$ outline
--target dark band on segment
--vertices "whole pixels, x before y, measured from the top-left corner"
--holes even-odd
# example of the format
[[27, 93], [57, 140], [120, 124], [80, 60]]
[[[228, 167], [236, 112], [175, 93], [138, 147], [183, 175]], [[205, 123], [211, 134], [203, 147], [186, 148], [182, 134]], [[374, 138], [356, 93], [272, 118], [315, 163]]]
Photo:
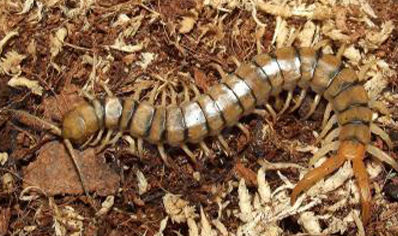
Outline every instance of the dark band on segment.
[[237, 77], [236, 78], [244, 82], [245, 84], [249, 89], [251, 95], [254, 99], [255, 104], [257, 104], [257, 99], [252, 89], [246, 81], [246, 80], [237, 74], [233, 74]]
[[342, 62], [340, 62], [339, 66], [336, 71], [334, 71], [325, 89], [325, 91], [329, 88], [337, 76], [341, 71], [343, 68], [344, 70], [344, 66]]
[[237, 100], [237, 102], [239, 106], [242, 110], [242, 113], [246, 112], [245, 111], [245, 109], [236, 93], [233, 91], [234, 90], [227, 85], [229, 84], [223, 83], [222, 84], [228, 88], [226, 89], [228, 89], [233, 93]]
[[143, 136], [146, 137], [148, 137], [150, 133], [150, 129], [151, 129], [154, 118], [157, 112], [157, 110], [158, 109], [154, 108], [154, 111], [153, 111], [151, 116], [148, 122], [147, 121], [147, 126]]
[[[261, 70], [259, 71], [263, 73], [264, 76], [265, 74], [266, 80], [270, 86], [272, 92], [273, 88], [273, 86], [270, 80], [269, 76], [264, 70], [261, 65], [260, 65], [255, 61], [254, 60], [250, 62], [252, 63], [252, 64], [256, 66], [257, 70]], [[243, 78], [240, 79], [244, 80]]]
[[180, 106], [179, 108], [180, 110], [182, 115], [181, 122], [184, 130], [183, 132], [184, 140], [187, 140], [189, 136], [188, 137], [189, 132], [187, 131], [189, 131], [187, 125], [186, 126], [185, 115], [183, 109], [182, 110]]
[[207, 132], [210, 132], [211, 131], [208, 121], [205, 111], [201, 105], [200, 103], [195, 101], [198, 105], [201, 110], [201, 111], [204, 115], [205, 119], [205, 125]]
[[[123, 108], [122, 115], [124, 110], [125, 109], [129, 109], [127, 117], [127, 124], [126, 128], [129, 128], [131, 125], [132, 120], [136, 110], [137, 106], [137, 103], [134, 99], [131, 107], [126, 107], [127, 99], [123, 101]], [[119, 121], [119, 127], [121, 127], [122, 117]]]

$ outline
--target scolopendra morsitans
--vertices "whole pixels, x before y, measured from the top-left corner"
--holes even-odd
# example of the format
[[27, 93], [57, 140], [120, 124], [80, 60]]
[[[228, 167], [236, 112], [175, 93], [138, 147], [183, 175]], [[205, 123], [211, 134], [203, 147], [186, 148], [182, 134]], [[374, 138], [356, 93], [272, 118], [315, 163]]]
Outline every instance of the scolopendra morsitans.
[[[171, 105], [155, 105], [151, 102], [139, 102], [135, 97], [120, 99], [107, 90], [108, 96], [102, 101], [86, 93], [87, 102], [79, 105], [64, 116], [61, 129], [47, 124], [54, 133], [62, 137], [73, 156], [72, 143], [83, 146], [89, 142], [96, 145], [101, 141], [100, 149], [117, 141], [124, 133], [128, 133], [133, 137], [138, 139], [139, 153], [142, 148], [142, 141], [145, 140], [158, 146], [159, 153], [165, 162], [169, 162], [163, 145], [179, 146], [194, 160], [194, 155], [189, 149], [186, 143], [198, 143], [207, 154], [211, 152], [203, 141], [206, 137], [217, 136], [223, 145], [227, 146], [220, 133], [224, 128], [236, 125], [241, 117], [255, 112], [260, 113], [275, 120], [287, 111], [291, 112], [299, 108], [310, 89], [317, 94], [306, 117], [312, 116], [322, 96], [329, 102], [323, 119], [323, 130], [319, 138], [328, 140], [315, 156], [313, 160], [332, 151], [336, 151], [335, 155], [318, 167], [306, 174], [293, 190], [291, 197], [292, 205], [296, 200], [297, 196], [320, 180], [340, 167], [347, 160], [352, 161], [354, 172], [360, 188], [362, 203], [362, 220], [365, 224], [369, 221], [371, 208], [371, 195], [368, 178], [363, 160], [367, 152], [392, 166], [398, 172], [398, 163], [386, 153], [370, 144], [371, 133], [378, 135], [391, 147], [392, 143], [387, 134], [372, 122], [372, 108], [377, 108], [377, 104], [371, 102], [364, 87], [353, 70], [344, 67], [339, 56], [324, 54], [312, 48], [302, 48], [289, 47], [277, 49], [273, 55], [264, 53], [256, 56], [249, 62], [240, 64], [235, 72], [227, 75], [222, 73], [223, 80], [203, 94], [198, 94], [193, 100]], [[269, 98], [278, 96], [283, 91], [287, 91], [287, 98], [282, 107], [277, 111], [269, 104]], [[289, 109], [297, 88], [302, 89], [293, 107]], [[339, 127], [329, 132], [336, 122]], [[22, 116], [21, 111], [14, 111], [17, 116]], [[266, 107], [261, 112], [255, 108]], [[330, 117], [332, 110], [334, 115]]]

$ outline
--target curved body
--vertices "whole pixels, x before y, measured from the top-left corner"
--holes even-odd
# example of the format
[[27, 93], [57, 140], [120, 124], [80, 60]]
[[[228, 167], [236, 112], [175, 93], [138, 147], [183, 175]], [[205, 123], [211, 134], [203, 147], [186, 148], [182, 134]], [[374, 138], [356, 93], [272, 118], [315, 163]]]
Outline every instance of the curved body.
[[[207, 136], [218, 136], [225, 127], [236, 125], [242, 116], [252, 113], [256, 107], [266, 105], [270, 97], [276, 97], [283, 91], [287, 91], [290, 99], [282, 110], [286, 110], [290, 102], [294, 90], [298, 87], [305, 92], [300, 95], [301, 101], [306, 96], [306, 91], [310, 89], [318, 95], [315, 99], [319, 102], [320, 96], [324, 97], [330, 104], [339, 125], [337, 132], [333, 132], [332, 138], [328, 139], [338, 138], [338, 142], [331, 143], [328, 147], [333, 147], [325, 152], [336, 150], [337, 154], [317, 168], [309, 172], [297, 185], [293, 191], [291, 197], [293, 204], [298, 195], [318, 181], [338, 168], [347, 160], [352, 161], [355, 174], [360, 188], [362, 200], [362, 218], [365, 223], [370, 219], [370, 188], [363, 160], [366, 151], [384, 160], [398, 170], [398, 164], [386, 154], [370, 145], [371, 132], [382, 133], [377, 127], [372, 130], [371, 118], [373, 113], [370, 107], [367, 92], [361, 84], [355, 72], [348, 68], [344, 68], [339, 58], [332, 55], [323, 55], [311, 48], [298, 48], [289, 47], [276, 50], [273, 56], [269, 54], [259, 54], [249, 62], [241, 64], [234, 73], [224, 77], [222, 81], [191, 101], [179, 105], [159, 106], [154, 106], [147, 102], [138, 102], [131, 98], [121, 99], [114, 97], [109, 97], [102, 103], [95, 99], [72, 110], [63, 118], [62, 137], [80, 145], [85, 142], [96, 133], [105, 129], [129, 134], [134, 137], [161, 146], [163, 151], [163, 144], [182, 147], [187, 153], [186, 143], [201, 143]], [[296, 102], [295, 110], [301, 102]], [[383, 134], [386, 141], [389, 135]]]
[[218, 135], [225, 127], [235, 125], [241, 117], [252, 112], [257, 107], [265, 104], [271, 96], [277, 96], [282, 90], [293, 91], [297, 86], [304, 90], [310, 88], [333, 104], [333, 111], [338, 114], [338, 121], [341, 127], [340, 140], [354, 140], [366, 145], [370, 140], [370, 132], [369, 125], [371, 121], [372, 112], [368, 105], [369, 99], [363, 86], [359, 83], [355, 72], [346, 68], [342, 70], [341, 63], [334, 55], [320, 55], [314, 50], [310, 48], [295, 49], [291, 47], [276, 50], [275, 57], [265, 54], [258, 55], [250, 62], [242, 64], [235, 72], [227, 76], [221, 83], [211, 87], [207, 93], [203, 94], [191, 101], [180, 105], [160, 106], [153, 106], [146, 102], [137, 102], [130, 98], [124, 100], [114, 97], [107, 98], [102, 104], [98, 100], [94, 100], [89, 104], [83, 104], [66, 114], [63, 121], [63, 137], [75, 143], [82, 143], [101, 129], [111, 129], [130, 133], [134, 137], [141, 138], [155, 144], [164, 143], [173, 146], [179, 146], [185, 142], [198, 143], [208, 136]]

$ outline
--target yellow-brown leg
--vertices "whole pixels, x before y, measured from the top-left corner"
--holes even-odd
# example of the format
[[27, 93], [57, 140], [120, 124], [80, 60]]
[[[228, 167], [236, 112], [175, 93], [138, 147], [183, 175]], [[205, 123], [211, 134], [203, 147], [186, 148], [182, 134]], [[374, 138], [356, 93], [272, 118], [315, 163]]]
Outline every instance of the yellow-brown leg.
[[393, 147], [393, 144], [388, 134], [378, 126], [377, 125], [372, 123], [370, 126], [370, 128], [371, 132], [377, 135], [384, 140], [390, 149], [394, 148]]
[[209, 149], [204, 141], [201, 141], [199, 144], [202, 149], [207, 157], [210, 157], [212, 154], [211, 150]]
[[307, 91], [308, 90], [304, 89], [302, 90], [301, 90], [300, 94], [297, 101], [296, 101], [295, 105], [291, 108], [289, 112], [293, 112], [298, 108], [300, 107], [306, 96], [307, 92]]
[[271, 115], [273, 123], [276, 123], [277, 119], [277, 115], [275, 111], [271, 105], [267, 103], [266, 105], [265, 103], [265, 107]]
[[331, 113], [333, 109], [332, 103], [330, 102], [329, 102], [326, 107], [324, 114], [323, 120], [322, 123], [322, 130], [325, 127], [330, 117]]
[[332, 151], [334, 151], [338, 149], [340, 144], [340, 141], [335, 141], [330, 143], [326, 145], [325, 145], [315, 153], [313, 157], [310, 159], [309, 164], [311, 166], [315, 165], [315, 164], [320, 158], [324, 156], [328, 153]]
[[289, 90], [288, 95], [282, 108], [277, 115], [279, 117], [288, 109], [290, 104], [293, 97], [293, 93], [294, 92], [290, 91]]
[[370, 154], [375, 157], [379, 160], [388, 164], [391, 166], [398, 172], [398, 163], [389, 155], [380, 149], [368, 143], [366, 151]]
[[321, 99], [321, 95], [317, 94], [314, 99], [314, 100], [311, 105], [310, 108], [309, 112], [307, 114], [304, 118], [304, 119], [308, 119], [315, 111]]
[[221, 134], [217, 136], [217, 138], [222, 147], [223, 148], [226, 155], [229, 156], [231, 152], [230, 151], [229, 145], [228, 144], [222, 135]]

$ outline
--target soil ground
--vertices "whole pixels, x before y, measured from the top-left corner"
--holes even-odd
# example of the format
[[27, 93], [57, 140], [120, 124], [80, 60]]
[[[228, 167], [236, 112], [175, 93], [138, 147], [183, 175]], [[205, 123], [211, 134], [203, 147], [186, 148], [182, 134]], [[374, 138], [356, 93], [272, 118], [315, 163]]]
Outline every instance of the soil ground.
[[[140, 157], [129, 152], [127, 143], [121, 140], [114, 145], [97, 154], [90, 148], [79, 155], [86, 166], [83, 171], [92, 178], [88, 182], [91, 194], [89, 198], [83, 193], [72, 164], [66, 161], [68, 154], [63, 148], [61, 139], [50, 134], [24, 125], [12, 119], [12, 114], [0, 113], [0, 153], [8, 153], [8, 160], [0, 169], [3, 184], [0, 190], [0, 235], [79, 235], [78, 229], [84, 228], [84, 235], [155, 235], [159, 230], [161, 221], [167, 216], [163, 203], [163, 196], [168, 192], [180, 195], [198, 209], [202, 207], [208, 218], [217, 218], [218, 210], [217, 199], [226, 188], [229, 181], [244, 178], [251, 192], [255, 192], [256, 173], [260, 166], [258, 159], [265, 159], [272, 162], [291, 162], [306, 166], [311, 155], [291, 149], [285, 140], [297, 140], [301, 143], [314, 144], [313, 130], [319, 130], [325, 105], [324, 101], [309, 121], [300, 119], [305, 112], [305, 105], [297, 112], [283, 116], [273, 127], [272, 137], [264, 137], [262, 131], [265, 121], [253, 115], [241, 119], [251, 133], [251, 141], [235, 127], [222, 132], [231, 149], [231, 155], [226, 156], [214, 140], [206, 141], [215, 154], [212, 158], [201, 158], [194, 164], [182, 150], [171, 148], [168, 153], [178, 168], [167, 168], [153, 145], [145, 144], [145, 154]], [[231, 72], [236, 68], [232, 55], [239, 61], [246, 61], [256, 55], [256, 25], [249, 11], [237, 8], [226, 14], [192, 0], [146, 1], [100, 0], [86, 8], [80, 6], [84, 1], [67, 0], [51, 5], [53, 1], [47, 1], [44, 5], [37, 0], [24, 14], [23, 3], [8, 4], [3, 1], [0, 5], [2, 9], [0, 32], [0, 40], [13, 29], [19, 34], [8, 41], [0, 55], [4, 57], [7, 53], [15, 51], [26, 57], [14, 66], [15, 71], [0, 74], [0, 108], [22, 110], [58, 124], [62, 116], [83, 98], [76, 94], [86, 85], [93, 73], [93, 60], [98, 63], [96, 78], [107, 83], [110, 90], [119, 97], [128, 97], [133, 93], [137, 84], [136, 78], [177, 77], [178, 72], [189, 74], [201, 92], [206, 91], [210, 86], [219, 82], [220, 76], [211, 63], [219, 64], [226, 72]], [[398, 207], [393, 198], [388, 198], [383, 207], [374, 205], [372, 218], [365, 235], [398, 235], [398, 228], [386, 226], [385, 222], [394, 218]], [[393, 70], [397, 70], [398, 52], [398, 29], [394, 28], [392, 34], [374, 53], [385, 60]], [[392, 20], [394, 25], [398, 25], [398, 2], [394, 0], [369, 0], [380, 22]], [[13, 88], [7, 85], [11, 78], [17, 74], [38, 82], [45, 91], [40, 95], [34, 94], [31, 89]], [[260, 13], [257, 18], [268, 25], [261, 41], [266, 52], [272, 52], [271, 43], [275, 27], [275, 16]], [[280, 223], [285, 235], [294, 235], [302, 232], [295, 217], [288, 217]], [[188, 235], [188, 226], [184, 223], [169, 223], [162, 234], [167, 235]], [[40, 181], [51, 192], [31, 194], [27, 182]], [[107, 196], [115, 192], [113, 208], [106, 214], [97, 214]], [[223, 223], [229, 232], [235, 232], [241, 223], [236, 217], [224, 217]], [[235, 190], [222, 200], [231, 202], [225, 211], [239, 209], [237, 191]], [[140, 194], [137, 179], [137, 169], [143, 174], [150, 187], [145, 193]], [[196, 24], [188, 33], [182, 33], [181, 23], [185, 16], [194, 20]], [[274, 189], [282, 183], [276, 172], [270, 172], [266, 178]], [[143, 51], [157, 56], [145, 68], [136, 62], [143, 61]], [[298, 179], [298, 170], [287, 169], [282, 173], [295, 183]], [[398, 88], [398, 80], [396, 75], [389, 78], [389, 90], [395, 93]], [[386, 130], [397, 145], [398, 128], [386, 126]], [[99, 97], [106, 93], [98, 83], [94, 83], [93, 90]], [[289, 20], [289, 24], [302, 25], [306, 19], [294, 18]], [[384, 187], [387, 173], [383, 173], [375, 179]], [[356, 235], [356, 228], [353, 224], [343, 235]], [[134, 20], [126, 23], [120, 17], [121, 13]], [[388, 180], [393, 191], [398, 180]], [[398, 148], [388, 151], [395, 159]], [[47, 165], [60, 168], [50, 173]], [[67, 29], [67, 34], [63, 38], [60, 28]], [[225, 17], [219, 25], [213, 23], [221, 17]], [[398, 111], [394, 111], [393, 117], [398, 118]], [[177, 86], [177, 93], [183, 88]]]

